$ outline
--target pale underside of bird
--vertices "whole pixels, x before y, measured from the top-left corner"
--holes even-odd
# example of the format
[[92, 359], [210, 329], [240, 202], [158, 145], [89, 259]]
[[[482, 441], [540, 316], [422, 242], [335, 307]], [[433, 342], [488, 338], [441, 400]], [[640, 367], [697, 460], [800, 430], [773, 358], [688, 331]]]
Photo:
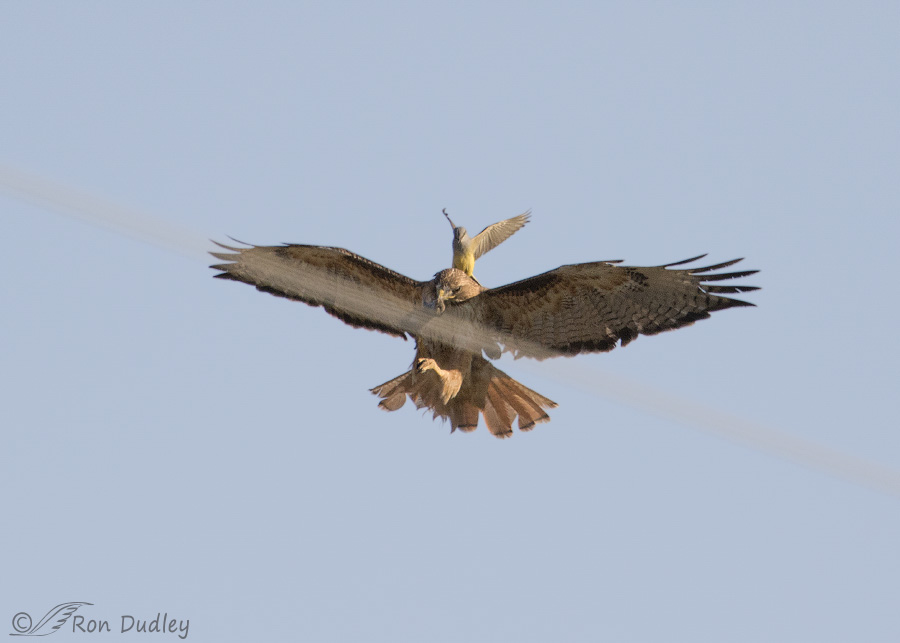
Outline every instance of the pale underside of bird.
[[512, 436], [514, 420], [522, 432], [550, 419], [546, 411], [557, 404], [513, 379], [490, 363], [507, 350], [517, 357], [545, 358], [611, 350], [618, 345], [624, 346], [641, 334], [650, 335], [692, 324], [715, 311], [754, 304], [721, 295], [757, 290], [754, 286], [715, 283], [751, 275], [758, 271], [714, 272], [737, 263], [740, 259], [698, 268], [675, 268], [704, 257], [653, 267], [626, 267], [617, 260], [568, 265], [498, 288], [487, 289], [463, 271], [455, 268], [440, 271], [432, 280], [417, 281], [341, 248], [291, 244], [240, 248], [216, 244], [229, 251], [210, 254], [226, 262], [211, 267], [222, 272], [215, 277], [245, 282], [264, 292], [320, 307], [349, 325], [416, 340], [416, 353], [411, 370], [370, 390], [382, 399], [378, 406], [392, 412], [402, 407], [407, 399], [451, 423], [451, 430], [474, 431], [482, 415], [491, 434], [501, 438]]
[[453, 250], [452, 267], [461, 270], [471, 277], [474, 273], [474, 268], [476, 260], [486, 253], [495, 248], [524, 226], [530, 219], [531, 211], [529, 210], [519, 215], [493, 224], [488, 226], [473, 238], [469, 237], [465, 227], [455, 225], [445, 208], [443, 212], [452, 227], [454, 235], [452, 246]]

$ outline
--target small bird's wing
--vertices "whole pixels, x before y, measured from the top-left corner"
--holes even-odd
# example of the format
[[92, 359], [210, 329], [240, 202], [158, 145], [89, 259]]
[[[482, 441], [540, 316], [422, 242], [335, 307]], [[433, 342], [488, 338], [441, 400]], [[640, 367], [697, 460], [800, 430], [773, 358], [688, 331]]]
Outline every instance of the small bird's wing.
[[472, 249], [474, 254], [474, 258], [477, 259], [503, 242], [524, 226], [529, 221], [531, 214], [530, 210], [524, 213], [511, 218], [491, 225], [487, 227], [472, 239]]
[[375, 330], [404, 338], [416, 324], [410, 319], [422, 314], [422, 289], [427, 282], [418, 282], [342, 248], [289, 244], [278, 246], [255, 246], [236, 248], [213, 242], [231, 253], [211, 252], [212, 256], [230, 262], [211, 266], [222, 273], [214, 277], [244, 282], [255, 286], [258, 290], [315, 306], [322, 306], [330, 314], [355, 327]]
[[755, 304], [718, 295], [758, 290], [754, 286], [732, 285], [712, 285], [708, 283], [748, 276], [758, 271], [703, 274], [736, 264], [740, 259], [701, 268], [673, 269], [668, 268], [700, 259], [703, 255], [692, 259], [656, 267], [629, 267], [603, 262], [568, 265], [528, 279], [487, 291], [460, 306], [474, 306], [472, 317], [485, 327], [497, 333], [498, 341], [515, 354], [539, 359], [612, 350], [620, 340], [623, 346], [641, 334], [650, 335], [688, 325], [718, 310]]

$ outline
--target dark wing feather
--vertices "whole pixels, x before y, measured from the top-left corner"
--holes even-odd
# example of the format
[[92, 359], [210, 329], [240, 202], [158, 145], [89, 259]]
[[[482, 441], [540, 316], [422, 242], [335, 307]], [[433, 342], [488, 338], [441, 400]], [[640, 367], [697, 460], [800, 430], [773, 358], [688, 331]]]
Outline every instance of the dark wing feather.
[[753, 306], [749, 302], [718, 296], [718, 293], [747, 292], [758, 288], [750, 286], [718, 286], [705, 283], [748, 276], [758, 271], [704, 274], [709, 271], [733, 265], [736, 261], [701, 268], [667, 269], [672, 265], [681, 265], [685, 262], [653, 267], [628, 267], [599, 262], [564, 266], [525, 280], [487, 291], [466, 303], [476, 309], [474, 316], [483, 325], [499, 332], [500, 342], [518, 355], [541, 359], [554, 356], [612, 350], [620, 341], [623, 346], [641, 334], [649, 335], [685, 326], [709, 316], [711, 312], [738, 306]]
[[324, 308], [328, 313], [355, 327], [370, 329], [405, 338], [411, 327], [410, 317], [421, 310], [423, 284], [342, 248], [289, 244], [278, 246], [251, 246], [247, 248], [236, 248], [213, 242], [232, 253], [210, 252], [214, 257], [231, 262], [210, 266], [223, 272], [214, 277], [248, 283], [263, 292]]

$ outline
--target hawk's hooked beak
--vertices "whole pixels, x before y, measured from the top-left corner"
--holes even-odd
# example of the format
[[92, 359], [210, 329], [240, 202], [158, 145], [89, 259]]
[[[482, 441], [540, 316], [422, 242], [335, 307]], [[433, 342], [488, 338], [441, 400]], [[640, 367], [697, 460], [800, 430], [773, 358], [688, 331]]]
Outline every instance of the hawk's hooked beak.
[[425, 306], [439, 314], [444, 312], [446, 307], [445, 302], [446, 301], [453, 298], [453, 292], [438, 287], [436, 296], [434, 300], [429, 300], [425, 302]]

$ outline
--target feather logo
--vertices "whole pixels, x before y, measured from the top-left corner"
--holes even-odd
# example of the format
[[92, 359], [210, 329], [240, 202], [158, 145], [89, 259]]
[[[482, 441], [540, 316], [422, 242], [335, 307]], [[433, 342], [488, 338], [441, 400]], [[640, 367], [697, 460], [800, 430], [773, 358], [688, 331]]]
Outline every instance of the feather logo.
[[53, 607], [35, 626], [30, 615], [24, 612], [17, 613], [13, 618], [12, 623], [15, 632], [9, 634], [12, 636], [45, 636], [54, 633], [59, 630], [79, 607], [83, 605], [93, 605], [86, 602], [67, 602]]

